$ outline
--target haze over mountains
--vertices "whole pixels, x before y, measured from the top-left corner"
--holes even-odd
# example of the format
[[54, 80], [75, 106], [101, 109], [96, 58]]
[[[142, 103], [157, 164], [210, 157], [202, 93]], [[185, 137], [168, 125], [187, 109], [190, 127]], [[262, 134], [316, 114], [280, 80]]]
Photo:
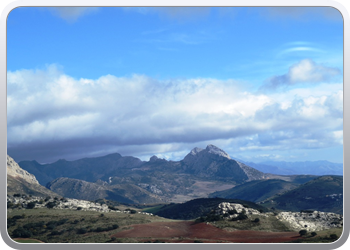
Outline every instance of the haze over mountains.
[[324, 160], [320, 161], [311, 161], [297, 162], [275, 161], [266, 161], [258, 163], [251, 162], [247, 162], [240, 160], [238, 160], [262, 172], [282, 175], [300, 175], [304, 174], [323, 175], [343, 175], [343, 163], [335, 163]]

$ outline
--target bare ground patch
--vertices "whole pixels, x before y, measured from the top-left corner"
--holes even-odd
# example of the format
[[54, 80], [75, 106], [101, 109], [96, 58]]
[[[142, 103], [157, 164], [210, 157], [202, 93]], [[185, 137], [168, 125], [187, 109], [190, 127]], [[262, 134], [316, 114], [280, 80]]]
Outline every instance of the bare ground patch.
[[195, 223], [191, 221], [181, 221], [177, 222], [157, 222], [145, 224], [132, 225], [132, 229], [119, 232], [110, 237], [125, 238], [139, 238], [140, 243], [148, 239], [160, 239], [165, 242], [194, 242], [194, 240], [200, 240], [204, 242], [214, 242], [243, 243], [273, 243], [291, 241], [299, 237], [298, 232], [268, 232], [244, 230], [239, 230], [231, 232], [226, 231], [206, 223]]

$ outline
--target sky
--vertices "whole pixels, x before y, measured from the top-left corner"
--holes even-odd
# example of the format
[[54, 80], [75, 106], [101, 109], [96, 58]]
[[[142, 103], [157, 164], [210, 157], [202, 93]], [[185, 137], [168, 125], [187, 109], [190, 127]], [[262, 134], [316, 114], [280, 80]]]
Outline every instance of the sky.
[[41, 163], [48, 163], [63, 159], [70, 160], [104, 155], [117, 152], [147, 160], [153, 155], [170, 160], [182, 160], [193, 147], [205, 148], [210, 143], [221, 148], [231, 156], [246, 161], [260, 162], [269, 160], [282, 161], [306, 161], [325, 160], [343, 163], [343, 18], [336, 9], [325, 7], [236, 7], [232, 8], [176, 7], [132, 7], [128, 8], [114, 7], [21, 7], [10, 11], [7, 22], [7, 153], [17, 161], [36, 160]]

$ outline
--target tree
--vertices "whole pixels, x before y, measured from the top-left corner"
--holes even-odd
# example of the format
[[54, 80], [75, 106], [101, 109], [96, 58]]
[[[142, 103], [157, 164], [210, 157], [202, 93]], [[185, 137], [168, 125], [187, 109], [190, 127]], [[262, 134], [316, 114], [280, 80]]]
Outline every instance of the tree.
[[300, 230], [299, 233], [301, 237], [307, 234], [307, 230]]
[[47, 208], [52, 208], [57, 204], [54, 202], [48, 202], [46, 205]]
[[36, 203], [34, 200], [33, 202], [29, 202], [27, 205], [27, 209], [33, 209], [35, 207]]
[[339, 238], [338, 237], [336, 234], [332, 234], [331, 233], [330, 238], [335, 240]]

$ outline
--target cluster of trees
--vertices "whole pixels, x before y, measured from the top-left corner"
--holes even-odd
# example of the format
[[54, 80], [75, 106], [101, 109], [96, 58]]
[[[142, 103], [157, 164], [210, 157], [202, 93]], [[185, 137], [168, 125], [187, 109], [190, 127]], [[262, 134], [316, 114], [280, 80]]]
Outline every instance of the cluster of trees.
[[116, 229], [120, 228], [119, 227], [119, 225], [115, 224], [114, 225], [106, 227], [96, 227], [98, 228], [88, 230], [87, 228], [81, 228], [77, 229], [76, 233], [79, 234], [84, 234], [90, 232], [99, 232], [110, 231]]
[[[300, 229], [299, 234], [301, 237], [308, 235], [308, 231], [304, 229], [305, 230], [301, 230]], [[329, 238], [333, 240], [337, 240], [338, 238], [337, 234], [331, 234], [330, 233]], [[311, 232], [311, 237], [315, 237], [317, 234], [316, 232]]]
[[[50, 221], [46, 223], [44, 221], [34, 222], [28, 223], [18, 227], [14, 230], [12, 232], [11, 236], [14, 238], [28, 238], [33, 236], [34, 235], [39, 235], [47, 232], [56, 228], [57, 226], [65, 224], [68, 220], [69, 219], [60, 219], [62, 220], [54, 221]], [[15, 221], [24, 217], [21, 216], [15, 216], [7, 220], [11, 222], [10, 226], [14, 226], [16, 225]], [[50, 235], [56, 235], [61, 234], [65, 231], [61, 232], [57, 232], [52, 231]]]

